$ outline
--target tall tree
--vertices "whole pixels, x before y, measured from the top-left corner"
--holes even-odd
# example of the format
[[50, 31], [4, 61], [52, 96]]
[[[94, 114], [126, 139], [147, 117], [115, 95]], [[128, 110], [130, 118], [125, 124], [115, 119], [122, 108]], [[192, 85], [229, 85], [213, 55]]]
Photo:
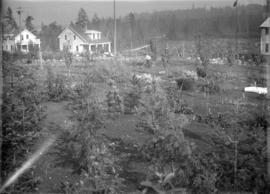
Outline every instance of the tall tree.
[[26, 20], [25, 21], [25, 25], [26, 29], [32, 32], [36, 32], [36, 31], [33, 24], [32, 25], [32, 21], [35, 19], [31, 16], [27, 16]]
[[175, 40], [177, 37], [177, 31], [176, 27], [177, 25], [176, 16], [174, 13], [171, 18], [169, 29], [168, 34], [169, 39]]
[[5, 33], [8, 33], [13, 31], [17, 29], [18, 27], [18, 26], [15, 19], [13, 15], [13, 12], [11, 8], [9, 7], [8, 7], [6, 15], [3, 16], [3, 25], [4, 29], [3, 29]]
[[55, 22], [53, 22], [48, 25], [42, 25], [42, 28], [40, 34], [42, 43], [44, 43], [40, 46], [42, 46], [42, 50], [46, 50], [57, 51], [59, 46], [57, 39], [57, 36], [61, 33], [62, 29], [62, 27]]
[[101, 21], [97, 14], [95, 13], [92, 19], [92, 27], [97, 30], [99, 30], [100, 29]]
[[133, 47], [133, 40], [134, 36], [135, 24], [135, 17], [133, 13], [130, 13], [129, 16], [130, 32], [132, 33], [130, 33], [131, 37], [131, 50]]
[[79, 11], [77, 20], [75, 24], [77, 25], [75, 26], [82, 28], [80, 29], [84, 29], [86, 28], [88, 23], [89, 23], [89, 19], [86, 12], [82, 7]]

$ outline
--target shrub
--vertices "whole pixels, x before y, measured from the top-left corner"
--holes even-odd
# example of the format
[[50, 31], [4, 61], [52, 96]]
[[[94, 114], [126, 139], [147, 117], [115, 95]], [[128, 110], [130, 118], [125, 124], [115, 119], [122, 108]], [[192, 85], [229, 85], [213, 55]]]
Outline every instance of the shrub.
[[194, 86], [195, 82], [193, 78], [179, 78], [175, 80], [177, 81], [176, 82], [178, 89], [183, 90], [188, 90], [192, 91], [194, 88]]
[[[117, 159], [111, 153], [108, 140], [103, 136], [99, 134], [99, 131], [104, 128], [105, 117], [106, 115], [99, 102], [86, 98], [89, 96], [84, 93], [79, 93], [76, 98], [72, 99], [70, 107], [73, 114], [71, 118], [74, 123], [74, 125], [71, 130], [64, 133], [61, 137], [56, 147], [56, 151], [53, 153], [56, 157], [56, 166], [67, 167], [72, 169], [73, 173], [80, 175], [80, 185], [76, 186], [74, 185], [63, 185], [63, 190], [71, 189], [73, 193], [79, 193], [83, 192], [92, 193], [122, 193], [120, 188], [121, 180], [118, 174], [119, 170], [116, 164]], [[82, 91], [88, 91], [88, 88], [83, 88]]]
[[213, 81], [209, 81], [211, 82], [204, 84], [200, 84], [199, 87], [202, 92], [212, 93], [216, 93], [220, 92], [220, 88], [218, 84]]
[[110, 114], [113, 115], [118, 114], [122, 114], [124, 110], [122, 97], [121, 97], [117, 88], [113, 81], [114, 80], [110, 80], [109, 84], [110, 88], [106, 95], [106, 97], [108, 109], [107, 109]]
[[[6, 180], [9, 176], [25, 162], [37, 139], [39, 137], [39, 133], [41, 129], [40, 122], [44, 115], [43, 108], [41, 105], [43, 98], [38, 86], [38, 82], [35, 78], [34, 73], [31, 69], [4, 61], [3, 66], [3, 93], [2, 116], [2, 145], [1, 149], [2, 151], [1, 176], [2, 180]], [[18, 179], [10, 188], [7, 188], [7, 193], [23, 193], [36, 192], [38, 182], [29, 171], [28, 171], [21, 175]]]
[[200, 77], [205, 78], [207, 74], [206, 75], [206, 71], [205, 68], [199, 67], [197, 67], [196, 70], [198, 77]]
[[129, 91], [125, 94], [124, 99], [124, 111], [126, 114], [130, 114], [134, 112], [137, 108], [139, 105], [142, 93], [142, 88], [140, 82], [136, 79], [135, 74], [132, 78], [131, 83], [131, 87]]
[[216, 174], [211, 169], [211, 165], [203, 157], [199, 158], [192, 154], [189, 142], [185, 139], [181, 128], [187, 123], [186, 117], [182, 115], [175, 115], [168, 107], [168, 103], [164, 94], [164, 92], [158, 85], [154, 85], [148, 95], [144, 96], [142, 99], [142, 104], [139, 108], [139, 121], [138, 126], [143, 131], [150, 134], [148, 141], [141, 145], [140, 150], [141, 157], [143, 161], [147, 162], [150, 174], [147, 175], [150, 181], [141, 182], [142, 186], [147, 186], [157, 191], [158, 192], [157, 188], [161, 188], [169, 193], [172, 190], [183, 190], [183, 188], [187, 188], [193, 192], [191, 193], [215, 193]]
[[50, 66], [48, 67], [47, 68], [47, 78], [46, 82], [47, 88], [47, 93], [49, 100], [57, 101], [66, 100], [70, 97], [71, 92], [68, 86], [69, 82], [65, 75], [57, 74], [55, 75]]

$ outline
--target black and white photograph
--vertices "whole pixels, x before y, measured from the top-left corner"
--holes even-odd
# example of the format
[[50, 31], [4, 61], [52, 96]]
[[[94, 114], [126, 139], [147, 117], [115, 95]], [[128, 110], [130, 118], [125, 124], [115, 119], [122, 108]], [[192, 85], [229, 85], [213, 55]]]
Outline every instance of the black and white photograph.
[[0, 0], [1, 15], [0, 96], [0, 194], [270, 194], [270, 0]]

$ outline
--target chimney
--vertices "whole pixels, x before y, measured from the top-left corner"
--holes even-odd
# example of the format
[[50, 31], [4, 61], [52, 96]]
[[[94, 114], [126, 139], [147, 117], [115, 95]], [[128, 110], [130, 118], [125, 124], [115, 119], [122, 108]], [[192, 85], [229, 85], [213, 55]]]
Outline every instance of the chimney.
[[267, 19], [269, 16], [270, 18], [270, 0], [266, 0], [265, 11], [265, 16], [263, 16]]

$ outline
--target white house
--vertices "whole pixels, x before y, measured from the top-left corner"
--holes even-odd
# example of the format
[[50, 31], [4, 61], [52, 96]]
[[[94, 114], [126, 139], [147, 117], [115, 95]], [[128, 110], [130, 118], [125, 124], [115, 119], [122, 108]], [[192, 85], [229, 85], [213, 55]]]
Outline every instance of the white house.
[[90, 51], [90, 53], [97, 52], [105, 52], [110, 53], [111, 51], [111, 42], [105, 38], [103, 38], [100, 31], [91, 30], [87, 30], [83, 31], [73, 26], [70, 25], [64, 29], [59, 35], [58, 37], [59, 41], [59, 47], [62, 52], [64, 48], [68, 48], [71, 52], [75, 54], [78, 53], [82, 53], [88, 51]]
[[260, 29], [261, 27], [261, 47], [260, 45], [261, 54], [266, 55], [270, 55], [270, 47], [269, 49], [270, 41], [270, 17], [269, 17], [261, 24]]
[[28, 53], [31, 48], [32, 47], [36, 47], [40, 48], [40, 39], [37, 38], [33, 33], [26, 29], [23, 29], [16, 33], [12, 34], [4, 34], [3, 37], [3, 42], [2, 47], [4, 51], [10, 52], [14, 52], [20, 50], [23, 52]]

